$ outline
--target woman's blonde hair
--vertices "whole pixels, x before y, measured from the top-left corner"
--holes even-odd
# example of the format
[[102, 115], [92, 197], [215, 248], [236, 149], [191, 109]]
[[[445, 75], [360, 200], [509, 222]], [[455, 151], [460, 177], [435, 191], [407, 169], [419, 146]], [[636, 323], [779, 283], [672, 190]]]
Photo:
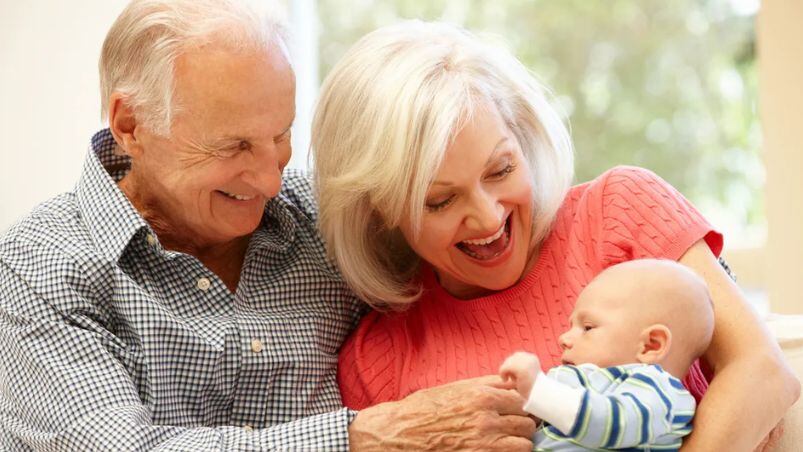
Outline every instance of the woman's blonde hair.
[[411, 21], [378, 29], [359, 40], [334, 67], [324, 83], [312, 125], [312, 147], [316, 188], [320, 206], [319, 225], [330, 254], [355, 292], [377, 309], [402, 309], [420, 296], [421, 286], [416, 277], [419, 261], [402, 236], [398, 226], [409, 218], [414, 234], [420, 234], [426, 194], [448, 146], [478, 106], [492, 102], [517, 138], [533, 174], [534, 198], [533, 245], [544, 238], [573, 178], [573, 155], [568, 131], [546, 97], [545, 90], [508, 50], [481, 41], [465, 30], [448, 24]]

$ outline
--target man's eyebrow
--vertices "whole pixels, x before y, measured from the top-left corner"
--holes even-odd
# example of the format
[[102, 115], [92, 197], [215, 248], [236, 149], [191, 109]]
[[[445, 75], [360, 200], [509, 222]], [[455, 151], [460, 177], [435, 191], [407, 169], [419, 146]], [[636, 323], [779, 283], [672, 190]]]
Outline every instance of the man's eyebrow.
[[286, 133], [292, 128], [294, 124], [295, 118], [293, 118], [290, 122], [288, 126], [280, 133], [280, 135], [284, 135]]
[[[204, 138], [202, 142], [205, 147], [212, 149], [220, 149], [235, 145], [243, 141], [254, 141], [254, 138], [248, 134], [229, 134], [218, 137], [210, 138]], [[277, 137], [284, 135], [294, 126], [294, 120], [291, 120], [290, 124], [277, 135]]]
[[[503, 144], [509, 140], [508, 137], [502, 137], [495, 145], [491, 154], [487, 160], [485, 164], [485, 168], [490, 167], [494, 159], [497, 155], [502, 144]], [[454, 185], [450, 182], [442, 181], [436, 181], [431, 184], [434, 185], [445, 186], [449, 186]]]

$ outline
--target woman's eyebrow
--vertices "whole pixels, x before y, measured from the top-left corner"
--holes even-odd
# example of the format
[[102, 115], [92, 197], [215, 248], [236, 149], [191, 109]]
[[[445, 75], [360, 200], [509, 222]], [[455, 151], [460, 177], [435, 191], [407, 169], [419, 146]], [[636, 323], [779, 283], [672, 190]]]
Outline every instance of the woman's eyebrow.
[[494, 162], [497, 155], [502, 145], [503, 144], [508, 141], [508, 137], [502, 137], [496, 144], [491, 154], [484, 165], [487, 167], [491, 166]]
[[[508, 137], [502, 137], [496, 144], [491, 154], [487, 160], [485, 164], [486, 168], [492, 165], [496, 156], [497, 155], [502, 144], [503, 144], [509, 140]], [[433, 181], [431, 185], [449, 186], [454, 185], [450, 182], [442, 181]]]

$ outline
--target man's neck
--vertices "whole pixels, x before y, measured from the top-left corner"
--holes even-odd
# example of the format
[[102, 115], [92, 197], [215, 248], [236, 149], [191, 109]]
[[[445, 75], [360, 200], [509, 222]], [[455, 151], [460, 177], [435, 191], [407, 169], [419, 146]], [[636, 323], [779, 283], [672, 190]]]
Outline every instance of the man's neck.
[[149, 223], [156, 233], [163, 247], [169, 250], [183, 253], [194, 256], [223, 281], [231, 292], [235, 292], [239, 283], [241, 272], [251, 235], [240, 237], [224, 243], [202, 245], [188, 241], [186, 237], [178, 237], [170, 230], [161, 230], [149, 221]]
[[178, 227], [167, 220], [157, 209], [153, 208], [151, 203], [141, 197], [132, 182], [132, 178], [125, 177], [117, 183], [120, 188], [135, 208], [156, 234], [162, 247], [168, 250], [194, 256], [223, 281], [231, 292], [235, 292], [239, 283], [240, 275], [250, 240], [251, 234], [243, 236], [224, 242], [208, 242], [187, 232], [188, 228]]

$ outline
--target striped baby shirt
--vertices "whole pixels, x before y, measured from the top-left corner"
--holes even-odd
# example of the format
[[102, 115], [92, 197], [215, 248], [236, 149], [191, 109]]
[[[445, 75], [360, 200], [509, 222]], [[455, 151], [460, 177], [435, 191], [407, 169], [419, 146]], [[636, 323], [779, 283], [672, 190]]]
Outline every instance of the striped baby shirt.
[[547, 374], [539, 373], [524, 409], [545, 422], [537, 432], [534, 441], [536, 451], [606, 450], [631, 450], [676, 451], [681, 447], [683, 437], [691, 432], [691, 423], [695, 408], [695, 400], [680, 381], [657, 365], [635, 364], [603, 368], [588, 363], [576, 366], [566, 365], [552, 368]]

